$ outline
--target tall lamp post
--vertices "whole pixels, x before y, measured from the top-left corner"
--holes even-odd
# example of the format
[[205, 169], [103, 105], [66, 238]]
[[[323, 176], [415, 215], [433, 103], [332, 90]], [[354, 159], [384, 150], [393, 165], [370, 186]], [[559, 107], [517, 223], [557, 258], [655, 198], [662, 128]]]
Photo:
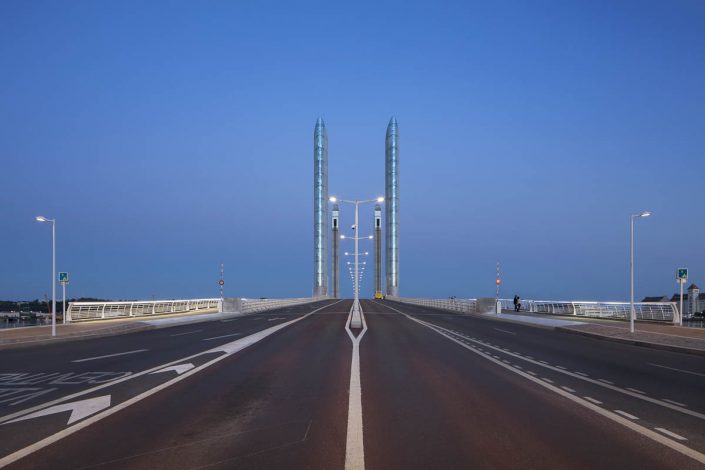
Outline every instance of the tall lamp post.
[[56, 219], [48, 219], [42, 216], [37, 216], [36, 219], [39, 222], [52, 222], [52, 337], [56, 336], [56, 254], [55, 231]]
[[630, 332], [634, 333], [635, 310], [634, 301], [634, 222], [635, 218], [648, 217], [653, 214], [649, 211], [644, 211], [640, 213], [630, 215]]
[[380, 203], [384, 202], [384, 197], [379, 197], [375, 199], [361, 200], [351, 200], [339, 199], [335, 197], [331, 197], [329, 201], [334, 203], [339, 201], [356, 205], [355, 206], [355, 236], [353, 238], [355, 242], [354, 263], [355, 272], [354, 295], [354, 309], [359, 311], [359, 239], [372, 239], [374, 236], [364, 237], [359, 237], [359, 205], [362, 204], [375, 202]]

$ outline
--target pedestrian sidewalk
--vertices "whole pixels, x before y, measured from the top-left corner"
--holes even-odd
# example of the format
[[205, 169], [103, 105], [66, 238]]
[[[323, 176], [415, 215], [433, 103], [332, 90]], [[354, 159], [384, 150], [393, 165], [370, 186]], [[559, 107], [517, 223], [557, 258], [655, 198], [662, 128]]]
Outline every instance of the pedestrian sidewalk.
[[559, 317], [521, 312], [517, 314], [513, 313], [503, 313], [497, 316], [501, 319], [515, 322], [536, 324], [552, 327], [558, 331], [592, 337], [600, 339], [653, 348], [701, 355], [705, 355], [705, 328], [680, 327], [669, 324], [664, 324], [648, 322], [636, 322], [634, 334], [629, 331], [629, 323], [625, 321], [597, 319], [582, 317]]
[[179, 325], [234, 317], [241, 314], [205, 313], [174, 314], [166, 315], [90, 321], [56, 325], [56, 336], [52, 338], [50, 325], [10, 328], [0, 329], [0, 349], [28, 345], [48, 344], [73, 340], [87, 339], [104, 336], [110, 336]]

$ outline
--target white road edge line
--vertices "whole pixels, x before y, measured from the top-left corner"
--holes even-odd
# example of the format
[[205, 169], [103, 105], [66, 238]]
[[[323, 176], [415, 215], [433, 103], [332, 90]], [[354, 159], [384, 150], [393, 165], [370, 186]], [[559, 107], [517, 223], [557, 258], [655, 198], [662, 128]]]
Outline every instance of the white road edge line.
[[[487, 354], [474, 350], [453, 337], [448, 333], [441, 331], [446, 329], [415, 318], [392, 307], [388, 307], [404, 315], [409, 319], [422, 325], [467, 349], [502, 367], [558, 394], [602, 416], [626, 427], [638, 433], [699, 462], [705, 464], [705, 455], [678, 442], [666, 438], [661, 434], [598, 406], [590, 402], [530, 375], [505, 364]], [[688, 439], [661, 428], [654, 429], [675, 439], [682, 440]]]
[[649, 365], [656, 367], [667, 369], [684, 373], [699, 376], [705, 377], [705, 374], [700, 373], [681, 369], [671, 367], [657, 364], [653, 363], [646, 363]]
[[345, 470], [365, 470], [365, 449], [362, 430], [362, 384], [360, 380], [360, 342], [367, 331], [367, 323], [361, 306], [360, 309], [360, 317], [362, 320], [362, 330], [356, 338], [350, 329], [350, 324], [352, 320], [353, 305], [350, 309], [347, 322], [345, 324], [345, 330], [353, 343], [352, 360], [350, 363], [350, 391], [348, 397], [348, 426], [347, 437], [345, 443]]
[[662, 400], [673, 404], [679, 406], [684, 407], [688, 406], [686, 404], [678, 402], [677, 401], [665, 398], [662, 399]]
[[361, 393], [360, 362], [359, 345], [363, 337], [367, 330], [367, 326], [362, 308], [360, 306], [360, 315], [363, 327], [359, 335], [355, 337], [350, 328], [354, 304], [348, 316], [345, 329], [352, 342], [352, 355], [350, 377], [347, 432], [346, 443], [345, 470], [364, 470], [365, 466], [364, 457], [363, 423]]
[[602, 402], [593, 398], [586, 396], [583, 397], [583, 398], [588, 401], [593, 403], [597, 405], [601, 405], [602, 403]]
[[73, 363], [78, 363], [107, 358], [120, 356], [134, 354], [148, 351], [148, 349], [138, 349], [140, 350], [135, 350], [118, 353], [100, 356], [80, 359], [70, 361]]
[[343, 300], [329, 304], [293, 320], [266, 329], [224, 345], [184, 358], [129, 376], [122, 380], [110, 382], [98, 387], [55, 400], [51, 402], [18, 412], [0, 419], [0, 423], [6, 422], [17, 415], [24, 415], [37, 409], [42, 409], [57, 403], [63, 402], [69, 399], [86, 394], [101, 388], [115, 384], [128, 378], [144, 375], [163, 368], [169, 365], [181, 363], [188, 359], [199, 356], [205, 353], [222, 351], [226, 353], [217, 357], [170, 380], [161, 384], [111, 408], [105, 410], [59, 432], [49, 436], [31, 445], [11, 453], [0, 459], [0, 469], [28, 455], [52, 444], [115, 413], [132, 405], [222, 360], [239, 351], [260, 341], [270, 335], [288, 326], [304, 319], [318, 311], [342, 301]]

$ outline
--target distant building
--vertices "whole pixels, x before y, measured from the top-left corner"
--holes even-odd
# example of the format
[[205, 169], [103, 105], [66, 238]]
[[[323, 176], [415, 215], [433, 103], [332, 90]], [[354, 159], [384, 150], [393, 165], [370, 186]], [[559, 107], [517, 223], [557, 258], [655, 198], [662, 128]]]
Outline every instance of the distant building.
[[[692, 283], [683, 294], [683, 303], [684, 317], [689, 317], [698, 312], [701, 312], [705, 310], [705, 293], [700, 293], [699, 287]], [[653, 296], [645, 297], [641, 302], [676, 302], [678, 305], [680, 301], [680, 293], [675, 293], [670, 299], [666, 296]]]

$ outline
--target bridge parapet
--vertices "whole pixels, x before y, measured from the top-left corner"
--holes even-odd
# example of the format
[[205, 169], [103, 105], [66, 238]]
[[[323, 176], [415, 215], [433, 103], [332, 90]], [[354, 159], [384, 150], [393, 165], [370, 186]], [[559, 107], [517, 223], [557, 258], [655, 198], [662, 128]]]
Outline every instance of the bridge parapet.
[[326, 299], [328, 297], [308, 297], [306, 298], [276, 299], [221, 298], [169, 300], [98, 302], [70, 302], [67, 311], [67, 321], [72, 322], [95, 320], [101, 320], [159, 315], [198, 313], [235, 313], [248, 314], [290, 306], [304, 304]]
[[[570, 301], [538, 300], [527, 300], [521, 299], [522, 310], [533, 313], [576, 316], [595, 318], [619, 319], [628, 320], [631, 309], [629, 302]], [[636, 319], [640, 320], [678, 323], [679, 317], [676, 302], [634, 302]], [[500, 299], [503, 310], [514, 310], [513, 299]]]
[[[540, 314], [559, 315], [593, 318], [602, 318], [628, 320], [630, 312], [630, 302], [569, 301], [541, 300], [531, 300], [521, 299], [521, 311]], [[484, 313], [478, 311], [478, 299], [447, 299], [409, 298], [386, 296], [389, 300], [462, 313]], [[680, 321], [676, 302], [634, 302], [636, 320], [649, 321], [670, 322], [676, 324]], [[503, 310], [514, 311], [513, 299], [499, 299]]]
[[441, 299], [419, 298], [409, 298], [403, 297], [387, 296], [386, 299], [399, 302], [404, 303], [429, 307], [444, 310], [460, 313], [477, 313], [477, 299]]

